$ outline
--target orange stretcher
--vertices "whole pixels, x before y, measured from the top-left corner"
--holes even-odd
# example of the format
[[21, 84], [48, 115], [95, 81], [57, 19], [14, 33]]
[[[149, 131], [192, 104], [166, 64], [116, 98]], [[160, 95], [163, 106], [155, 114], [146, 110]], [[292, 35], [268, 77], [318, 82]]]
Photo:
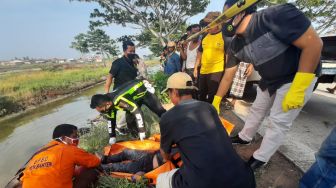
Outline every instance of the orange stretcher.
[[[147, 139], [142, 141], [138, 140], [128, 141], [119, 142], [110, 146], [106, 146], [104, 149], [104, 154], [107, 155], [112, 155], [117, 154], [121, 152], [125, 149], [133, 149], [140, 150], [153, 151], [158, 151], [160, 148], [160, 136], [161, 135], [157, 134]], [[144, 177], [148, 179], [150, 184], [156, 184], [156, 180], [159, 174], [170, 171], [176, 168], [176, 165], [180, 166], [183, 162], [176, 163], [178, 164], [174, 164], [170, 161], [167, 161], [162, 165], [155, 169], [145, 174], [144, 173]], [[221, 117], [220, 118], [220, 119], [229, 136], [233, 129], [234, 129], [234, 125], [232, 124], [228, 121]], [[119, 178], [126, 178], [130, 180], [134, 174], [118, 172], [113, 172], [110, 174], [112, 177]], [[176, 159], [180, 157], [178, 153], [172, 158]]]

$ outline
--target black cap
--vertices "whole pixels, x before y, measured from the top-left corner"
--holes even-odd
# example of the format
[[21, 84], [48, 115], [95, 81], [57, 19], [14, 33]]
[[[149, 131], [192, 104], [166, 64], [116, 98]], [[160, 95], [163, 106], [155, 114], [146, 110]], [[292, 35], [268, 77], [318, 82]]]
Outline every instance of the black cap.
[[[234, 5], [236, 3], [240, 1], [243, 1], [241, 0], [226, 0], [224, 6], [226, 6], [230, 7]], [[257, 6], [255, 5], [253, 5], [251, 6], [244, 11], [248, 14], [250, 14], [257, 11]]]

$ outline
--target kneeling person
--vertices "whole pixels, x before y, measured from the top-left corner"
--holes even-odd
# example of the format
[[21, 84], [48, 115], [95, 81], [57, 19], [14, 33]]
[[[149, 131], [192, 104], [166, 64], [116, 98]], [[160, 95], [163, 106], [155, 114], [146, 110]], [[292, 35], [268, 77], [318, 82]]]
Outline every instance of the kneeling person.
[[[52, 140], [47, 145], [34, 155], [25, 168], [23, 177], [21, 179], [24, 188], [35, 188], [52, 186], [56, 188], [89, 187], [98, 179], [98, 172], [93, 168], [100, 165], [100, 159], [94, 155], [87, 152], [77, 147], [78, 142], [77, 127], [69, 124], [61, 124], [56, 127], [53, 132]], [[78, 176], [74, 177], [75, 167], [77, 165], [92, 169], [87, 169], [81, 172]]]
[[113, 145], [116, 141], [116, 133], [115, 129], [116, 125], [116, 112], [121, 109], [126, 111], [126, 118], [127, 126], [131, 132], [132, 136], [137, 136], [138, 133], [140, 139], [142, 140], [146, 137], [144, 123], [143, 115], [141, 109], [142, 104], [146, 105], [149, 109], [160, 117], [166, 110], [162, 106], [158, 99], [154, 93], [154, 88], [150, 85], [148, 81], [144, 80], [135, 80], [126, 83], [122, 85], [116, 90], [111, 93], [105, 94], [99, 94], [92, 96], [91, 101], [90, 107], [97, 110], [99, 112], [108, 120], [108, 123], [110, 139], [109, 143]]
[[204, 188], [208, 187], [215, 188], [229, 187], [246, 188], [255, 187], [254, 175], [252, 169], [241, 159], [233, 148], [229, 137], [219, 118], [215, 108], [208, 103], [194, 100], [192, 97], [193, 90], [196, 89], [192, 84], [192, 80], [190, 76], [185, 73], [175, 73], [167, 80], [167, 87], [169, 96], [175, 107], [165, 113], [161, 118], [160, 124], [161, 138], [161, 152], [165, 160], [169, 160], [172, 147], [175, 143], [180, 153], [183, 164], [180, 168], [166, 173], [160, 174], [157, 180], [157, 188], [167, 187], [180, 188]]

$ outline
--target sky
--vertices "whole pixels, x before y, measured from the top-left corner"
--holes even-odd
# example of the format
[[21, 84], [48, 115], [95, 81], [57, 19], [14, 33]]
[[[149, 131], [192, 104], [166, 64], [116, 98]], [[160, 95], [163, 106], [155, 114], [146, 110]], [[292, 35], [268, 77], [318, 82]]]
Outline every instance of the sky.
[[[90, 14], [94, 8], [99, 8], [99, 4], [64, 0], [0, 0], [0, 60], [7, 60], [24, 57], [37, 58], [79, 58], [80, 53], [69, 47], [75, 36], [80, 33], [85, 33], [88, 29]], [[211, 0], [211, 1], [206, 11], [188, 19], [187, 23], [198, 23], [205, 15], [208, 11], [221, 11], [225, 0]], [[130, 28], [126, 28], [116, 25], [111, 25], [104, 30], [114, 39], [123, 35], [139, 33], [139, 31]], [[151, 53], [148, 49], [137, 49], [137, 53], [141, 55], [147, 55]], [[121, 48], [121, 44], [117, 45]]]

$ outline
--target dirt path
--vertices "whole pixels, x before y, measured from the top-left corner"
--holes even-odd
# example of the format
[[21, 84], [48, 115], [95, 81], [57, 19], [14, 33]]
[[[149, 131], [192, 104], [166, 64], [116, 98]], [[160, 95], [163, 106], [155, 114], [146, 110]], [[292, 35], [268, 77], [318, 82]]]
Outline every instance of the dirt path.
[[[302, 176], [303, 172], [290, 161], [277, 151], [276, 153], [271, 159], [267, 165], [259, 169], [255, 172], [257, 188], [268, 188], [272, 187], [281, 188], [297, 188], [299, 180]], [[244, 160], [248, 160], [255, 150], [260, 146], [262, 138], [259, 134], [253, 141], [250, 145], [238, 145], [234, 146], [237, 152]], [[226, 119], [236, 125], [235, 129], [231, 136], [236, 134], [243, 128], [244, 122], [237, 116], [233, 112], [229, 111], [224, 111], [221, 115]]]

